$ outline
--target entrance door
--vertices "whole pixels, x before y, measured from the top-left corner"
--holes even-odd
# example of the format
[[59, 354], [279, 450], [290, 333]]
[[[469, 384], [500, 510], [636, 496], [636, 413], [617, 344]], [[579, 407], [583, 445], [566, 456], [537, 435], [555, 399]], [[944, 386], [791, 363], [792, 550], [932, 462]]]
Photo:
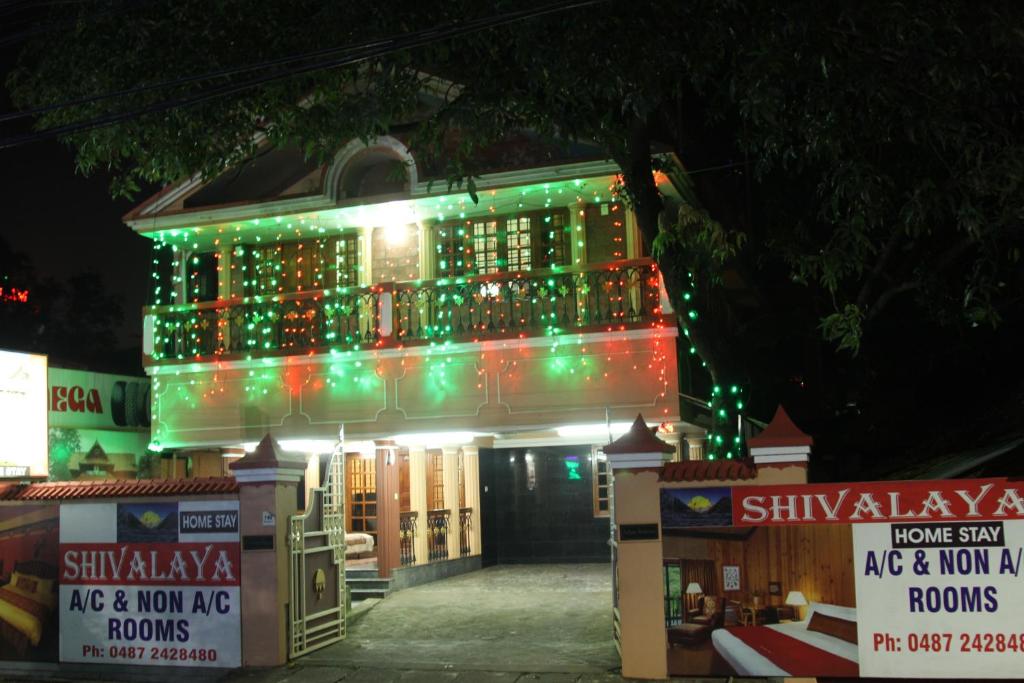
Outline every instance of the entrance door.
[[370, 534], [374, 539], [374, 547], [377, 548], [377, 492], [375, 459], [361, 457], [356, 454], [350, 454], [346, 459], [346, 500], [347, 504], [346, 527], [348, 532]]

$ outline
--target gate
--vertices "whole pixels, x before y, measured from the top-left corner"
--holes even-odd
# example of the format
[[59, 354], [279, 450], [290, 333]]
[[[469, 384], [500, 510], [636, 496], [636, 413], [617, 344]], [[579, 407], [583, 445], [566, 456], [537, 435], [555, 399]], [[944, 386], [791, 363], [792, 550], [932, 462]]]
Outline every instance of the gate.
[[289, 583], [289, 657], [293, 659], [342, 639], [346, 636], [344, 497], [344, 433], [342, 429], [341, 438], [330, 458], [322, 487], [312, 490], [305, 513], [289, 516], [290, 577]]

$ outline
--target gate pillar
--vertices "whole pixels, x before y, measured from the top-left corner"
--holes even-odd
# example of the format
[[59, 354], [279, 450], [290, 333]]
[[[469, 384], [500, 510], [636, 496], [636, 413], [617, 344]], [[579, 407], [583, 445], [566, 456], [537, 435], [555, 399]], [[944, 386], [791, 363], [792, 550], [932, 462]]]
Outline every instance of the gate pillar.
[[278, 666], [288, 662], [286, 606], [289, 594], [289, 549], [287, 538], [289, 516], [296, 510], [298, 485], [306, 467], [306, 462], [290, 459], [283, 455], [279, 446], [268, 433], [253, 452], [229, 465], [239, 483], [239, 528], [241, 539], [242, 666]]

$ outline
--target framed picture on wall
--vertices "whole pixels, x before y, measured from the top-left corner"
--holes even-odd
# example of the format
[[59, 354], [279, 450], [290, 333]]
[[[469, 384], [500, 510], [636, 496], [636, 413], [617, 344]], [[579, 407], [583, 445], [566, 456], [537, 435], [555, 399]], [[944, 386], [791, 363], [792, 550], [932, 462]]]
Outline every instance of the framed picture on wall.
[[736, 591], [740, 590], [740, 568], [736, 565], [723, 565], [723, 590], [728, 591]]
[[774, 596], [781, 596], [781, 582], [775, 581], [771, 581], [769, 584], [769, 595]]

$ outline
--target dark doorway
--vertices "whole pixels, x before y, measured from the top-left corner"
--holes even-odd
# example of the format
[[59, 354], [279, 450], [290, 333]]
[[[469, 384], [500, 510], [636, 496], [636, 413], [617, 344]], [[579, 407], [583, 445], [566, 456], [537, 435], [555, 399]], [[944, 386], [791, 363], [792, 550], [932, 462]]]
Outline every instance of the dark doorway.
[[522, 449], [480, 449], [480, 475], [482, 518], [482, 561], [485, 566], [496, 564], [570, 562], [606, 562], [610, 560], [609, 537], [609, 518], [598, 502], [607, 491], [595, 486], [593, 457], [590, 446], [559, 446]]

